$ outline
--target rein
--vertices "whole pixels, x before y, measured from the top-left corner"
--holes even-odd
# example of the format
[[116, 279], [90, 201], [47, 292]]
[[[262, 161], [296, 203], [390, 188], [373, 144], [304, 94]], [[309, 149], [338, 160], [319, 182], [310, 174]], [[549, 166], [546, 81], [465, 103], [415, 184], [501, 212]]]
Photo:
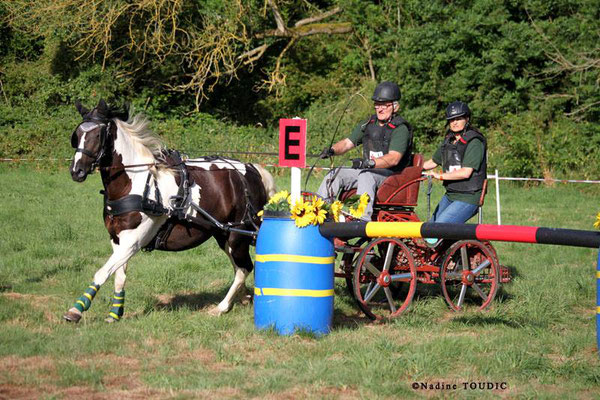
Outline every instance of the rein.
[[135, 164], [119, 166], [98, 167], [96, 168], [99, 170], [106, 170], [119, 169], [123, 169], [141, 167], [147, 166], [148, 167], [160, 165], [159, 164], [155, 162], [153, 163]]

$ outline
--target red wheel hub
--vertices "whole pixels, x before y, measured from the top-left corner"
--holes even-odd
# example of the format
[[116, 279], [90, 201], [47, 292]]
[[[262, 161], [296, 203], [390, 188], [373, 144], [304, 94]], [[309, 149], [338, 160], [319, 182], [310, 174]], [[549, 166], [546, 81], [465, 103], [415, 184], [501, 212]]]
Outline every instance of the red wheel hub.
[[377, 279], [377, 283], [382, 287], [388, 287], [391, 283], [392, 281], [391, 276], [387, 270], [383, 270]]
[[462, 283], [466, 285], [471, 286], [475, 281], [475, 275], [469, 270], [463, 270], [462, 273]]

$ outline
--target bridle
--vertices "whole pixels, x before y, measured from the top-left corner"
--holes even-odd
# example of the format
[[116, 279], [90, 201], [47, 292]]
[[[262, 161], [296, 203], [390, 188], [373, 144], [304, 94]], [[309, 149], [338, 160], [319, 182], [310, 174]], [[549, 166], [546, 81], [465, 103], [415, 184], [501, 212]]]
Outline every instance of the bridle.
[[[71, 138], [71, 146], [75, 149], [75, 153], [79, 152], [86, 155], [94, 160], [91, 166], [91, 172], [93, 172], [100, 163], [106, 152], [107, 140], [110, 134], [109, 128], [113, 121], [93, 118], [84, 118], [83, 122], [73, 131]], [[79, 140], [78, 139], [77, 132], [81, 126], [87, 123], [91, 123], [100, 128], [100, 141], [99, 150], [96, 155], [84, 148], [78, 147]], [[84, 135], [95, 128], [91, 127], [87, 129], [81, 129], [84, 131]]]

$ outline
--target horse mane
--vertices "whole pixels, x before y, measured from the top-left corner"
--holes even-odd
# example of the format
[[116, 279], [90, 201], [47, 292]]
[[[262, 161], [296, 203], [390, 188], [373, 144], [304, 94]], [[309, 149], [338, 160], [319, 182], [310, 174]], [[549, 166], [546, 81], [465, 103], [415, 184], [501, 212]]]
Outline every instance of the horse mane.
[[135, 114], [124, 121], [118, 118], [113, 119], [116, 123], [119, 129], [128, 135], [132, 140], [133, 144], [141, 155], [151, 157], [159, 161], [163, 161], [164, 159], [163, 153], [166, 148], [166, 146], [162, 140], [149, 128], [149, 122], [145, 116], [141, 114]]

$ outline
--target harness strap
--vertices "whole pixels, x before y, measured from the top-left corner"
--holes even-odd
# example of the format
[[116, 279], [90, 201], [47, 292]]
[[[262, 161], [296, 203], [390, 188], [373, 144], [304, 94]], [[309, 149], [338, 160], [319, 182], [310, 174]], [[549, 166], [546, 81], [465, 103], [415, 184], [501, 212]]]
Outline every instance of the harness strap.
[[148, 198], [149, 195], [151, 174], [149, 172], [143, 196], [134, 194], [125, 196], [119, 199], [113, 200], [109, 200], [105, 192], [101, 191], [104, 196], [104, 205], [107, 215], [115, 216], [135, 211], [142, 212], [151, 216], [161, 216], [166, 214], [170, 211], [163, 206], [156, 178], [154, 180], [156, 201]]

